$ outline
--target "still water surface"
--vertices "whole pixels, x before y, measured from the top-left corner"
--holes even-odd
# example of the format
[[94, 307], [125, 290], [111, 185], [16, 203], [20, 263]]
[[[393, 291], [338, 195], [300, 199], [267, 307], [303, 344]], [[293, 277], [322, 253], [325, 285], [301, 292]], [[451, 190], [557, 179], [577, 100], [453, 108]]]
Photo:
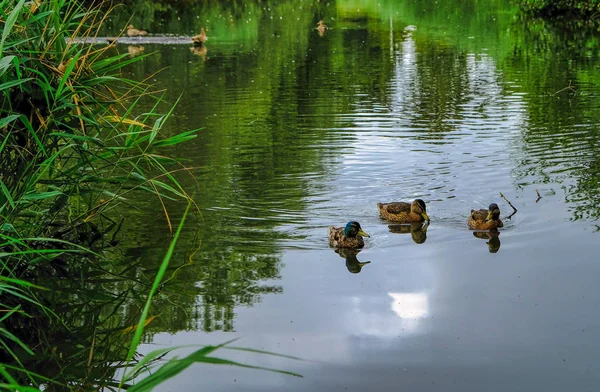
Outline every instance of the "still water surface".
[[[180, 315], [155, 328], [146, 349], [183, 344], [217, 344], [238, 336], [238, 345], [300, 357], [305, 361], [223, 351], [220, 356], [248, 363], [302, 373], [304, 379], [249, 369], [197, 365], [162, 386], [161, 390], [259, 391], [416, 390], [422, 391], [595, 390], [600, 382], [600, 315], [599, 264], [600, 140], [600, 72], [595, 37], [525, 18], [499, 1], [466, 2], [461, 6], [407, 1], [396, 4], [358, 1], [313, 5], [292, 1], [270, 7], [250, 4], [236, 10], [215, 6], [183, 11], [177, 18], [136, 20], [157, 33], [193, 34], [202, 26], [210, 28], [206, 50], [193, 50], [186, 45], [147, 45], [144, 53], [158, 52], [129, 69], [139, 79], [166, 67], [155, 79], [168, 89], [167, 100], [181, 99], [171, 125], [173, 132], [200, 127], [199, 137], [176, 151], [195, 168], [195, 180], [185, 179], [203, 213], [188, 228], [184, 250], [200, 246], [175, 287], [187, 300], [166, 302], [157, 312]], [[379, 218], [376, 202], [408, 200], [424, 198], [431, 221], [428, 228], [398, 231]], [[475, 236], [465, 225], [469, 210], [497, 202], [504, 217], [513, 213], [500, 191], [518, 208], [497, 237]], [[327, 243], [327, 226], [343, 224], [356, 219], [371, 236], [355, 258], [338, 254]], [[152, 237], [164, 235], [164, 223], [159, 212], [139, 245], [149, 258], [161, 252]], [[322, 37], [314, 27], [321, 18], [331, 27]]]

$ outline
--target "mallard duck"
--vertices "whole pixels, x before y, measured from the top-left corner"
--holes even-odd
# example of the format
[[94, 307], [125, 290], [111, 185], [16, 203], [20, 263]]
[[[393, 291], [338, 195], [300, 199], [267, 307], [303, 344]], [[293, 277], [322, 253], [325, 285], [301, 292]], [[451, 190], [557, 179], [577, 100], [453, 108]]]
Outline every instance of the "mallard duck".
[[208, 38], [207, 39], [206, 31], [204, 27], [202, 27], [200, 32], [201, 33], [193, 37], [192, 38], [192, 42], [196, 45], [200, 46], [204, 44], [204, 42], [206, 42]]
[[486, 243], [488, 247], [489, 253], [497, 253], [501, 245], [499, 238], [499, 231], [489, 231], [487, 232], [473, 232], [474, 236], [481, 239], [488, 240]]
[[338, 248], [334, 251], [337, 253], [343, 258], [345, 258], [346, 262], [346, 266], [349, 272], [355, 274], [360, 273], [364, 265], [371, 263], [370, 261], [360, 262], [357, 258], [357, 254], [361, 251], [358, 249]]
[[381, 217], [389, 221], [403, 223], [421, 222], [430, 220], [426, 212], [426, 207], [425, 202], [421, 199], [415, 199], [412, 204], [404, 202], [379, 203], [377, 204]]
[[334, 227], [336, 226], [329, 227], [329, 242], [330, 246], [341, 248], [361, 248], [365, 245], [362, 237], [371, 237], [363, 231], [359, 223], [355, 221], [349, 221], [345, 227]]
[[427, 238], [427, 229], [429, 225], [429, 221], [424, 224], [420, 222], [414, 222], [409, 225], [405, 224], [394, 224], [388, 226], [390, 232], [395, 233], [400, 233], [404, 234], [406, 233], [410, 233], [413, 241], [417, 244], [421, 244], [425, 242]]
[[470, 229], [481, 230], [494, 230], [504, 226], [500, 218], [500, 209], [496, 203], [489, 204], [488, 210], [483, 209], [477, 210], [471, 210], [471, 212], [468, 221], [468, 225]]
[[328, 28], [326, 24], [321, 20], [317, 23], [317, 29], [320, 35], [323, 36]]
[[127, 26], [127, 35], [130, 37], [135, 37], [144, 36], [148, 35], [148, 31], [141, 29], [135, 29], [133, 25], [131, 24]]

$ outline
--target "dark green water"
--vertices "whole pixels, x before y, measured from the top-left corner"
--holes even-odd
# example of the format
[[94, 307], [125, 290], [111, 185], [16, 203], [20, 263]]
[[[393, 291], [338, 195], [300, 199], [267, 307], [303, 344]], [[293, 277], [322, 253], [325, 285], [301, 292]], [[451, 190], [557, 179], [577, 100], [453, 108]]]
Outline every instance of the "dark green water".
[[[200, 127], [199, 138], [177, 148], [176, 154], [196, 168], [194, 178], [181, 176], [203, 213], [189, 223], [174, 264], [189, 262], [166, 287], [156, 306], [145, 351], [180, 344], [215, 344], [240, 336], [239, 345], [301, 357], [305, 362], [224, 351], [221, 356], [249, 363], [302, 373], [303, 379], [248, 369], [198, 365], [163, 385], [162, 390], [261, 391], [416, 390], [420, 391], [595, 390], [600, 381], [599, 244], [600, 190], [600, 55], [596, 27], [581, 23], [550, 24], [528, 19], [502, 1], [362, 1], [321, 3], [291, 2], [193, 7], [164, 11], [140, 6], [133, 22], [156, 33], [195, 34], [203, 25], [209, 28], [205, 51], [195, 51], [188, 45], [146, 45], [144, 53], [157, 53], [130, 68], [131, 76], [140, 79], [165, 69], [151, 79], [167, 89], [166, 100], [174, 102], [182, 95], [170, 126], [173, 132]], [[432, 224], [424, 231], [398, 233], [378, 217], [376, 202], [424, 198]], [[164, 255], [166, 227], [158, 202], [149, 201], [144, 226], [130, 231], [141, 259], [148, 269]], [[519, 209], [495, 238], [478, 238], [465, 226], [469, 210], [497, 202], [505, 217], [512, 212], [500, 191]], [[356, 258], [339, 256], [327, 243], [327, 225], [344, 225], [348, 220], [358, 220], [371, 237]], [[315, 28], [321, 18], [331, 27], [322, 37]], [[173, 205], [170, 212], [176, 217], [184, 206]], [[125, 25], [128, 14], [113, 24]], [[360, 269], [356, 261], [371, 261]]]

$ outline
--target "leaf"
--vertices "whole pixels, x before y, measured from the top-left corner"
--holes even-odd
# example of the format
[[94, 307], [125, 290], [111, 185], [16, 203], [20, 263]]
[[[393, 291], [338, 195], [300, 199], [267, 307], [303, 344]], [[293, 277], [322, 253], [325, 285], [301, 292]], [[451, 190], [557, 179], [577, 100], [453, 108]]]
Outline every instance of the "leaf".
[[183, 132], [183, 133], [170, 137], [166, 139], [160, 140], [154, 143], [153, 146], [157, 147], [173, 145], [188, 141], [197, 137], [197, 130], [193, 130], [191, 131]]
[[20, 117], [20, 115], [16, 114], [14, 114], [0, 119], [0, 128], [3, 128], [12, 122]]
[[70, 59], [62, 76], [60, 80], [57, 88], [55, 94], [55, 99], [58, 100], [61, 95], [68, 80], [75, 67], [80, 56], [83, 51], [79, 51], [72, 59]]
[[14, 8], [10, 13], [7, 18], [5, 23], [0, 42], [0, 56], [2, 56], [5, 42], [9, 35], [17, 19], [26, 0], [20, 0]]
[[27, 78], [23, 79], [17, 79], [6, 82], [0, 85], [0, 91], [14, 87], [22, 84], [28, 81], [32, 80], [32, 78]]
[[110, 121], [116, 123], [120, 123], [139, 126], [143, 128], [148, 126], [145, 124], [141, 122], [134, 120], [114, 115], [115, 116], [109, 116], [103, 117], [108, 121]]
[[41, 200], [61, 195], [64, 194], [60, 191], [50, 191], [46, 192], [32, 193], [24, 195], [21, 200], [24, 201]]
[[4, 58], [0, 59], [0, 76], [2, 76], [8, 69], [11, 65], [13, 60], [15, 57], [14, 55], [9, 55], [11, 56], [2, 57]]
[[9, 190], [1, 179], [0, 180], [0, 187], [7, 200], [13, 209], [14, 207], [15, 209], [15, 203], [11, 195]]

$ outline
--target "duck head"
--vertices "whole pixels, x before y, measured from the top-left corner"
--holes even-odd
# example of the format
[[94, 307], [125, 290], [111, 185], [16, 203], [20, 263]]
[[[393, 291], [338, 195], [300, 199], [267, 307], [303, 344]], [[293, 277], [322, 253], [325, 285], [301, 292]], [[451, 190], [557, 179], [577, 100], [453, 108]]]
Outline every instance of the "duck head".
[[344, 231], [344, 235], [349, 238], [355, 238], [356, 236], [369, 237], [370, 237], [367, 233], [363, 231], [359, 223], [355, 221], [349, 221], [345, 227]]
[[421, 199], [415, 199], [411, 205], [411, 212], [415, 213], [422, 216], [424, 220], [425, 220], [429, 222], [430, 220], [426, 212], [426, 207], [425, 202]]

